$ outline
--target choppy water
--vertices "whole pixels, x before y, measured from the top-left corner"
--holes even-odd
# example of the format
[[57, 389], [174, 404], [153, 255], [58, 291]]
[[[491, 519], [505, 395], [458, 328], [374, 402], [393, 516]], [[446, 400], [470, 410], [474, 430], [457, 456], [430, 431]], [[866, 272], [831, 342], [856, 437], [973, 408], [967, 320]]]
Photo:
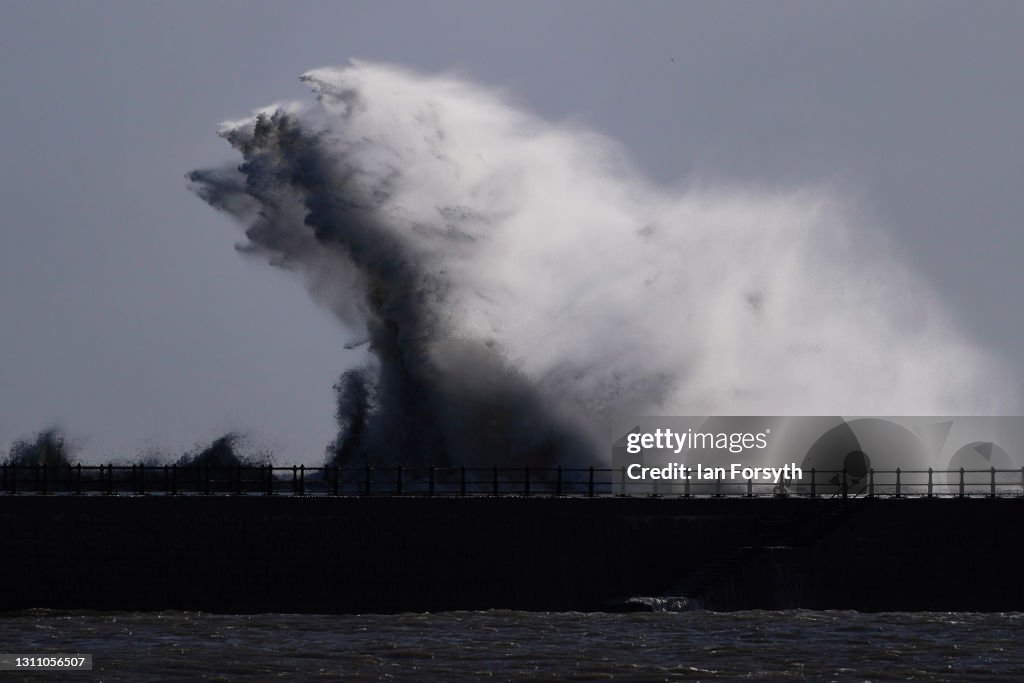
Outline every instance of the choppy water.
[[34, 611], [0, 615], [0, 653], [92, 653], [93, 673], [0, 673], [0, 680], [237, 680], [358, 678], [368, 680], [452, 681], [478, 677], [494, 680], [713, 680], [717, 679], [932, 680], [1021, 680], [1024, 676], [1024, 614], [815, 612], [809, 611], [712, 613], [704, 611], [632, 614], [536, 613], [498, 611], [425, 614], [344, 616], [310, 615], [214, 615], [202, 613], [94, 613]]

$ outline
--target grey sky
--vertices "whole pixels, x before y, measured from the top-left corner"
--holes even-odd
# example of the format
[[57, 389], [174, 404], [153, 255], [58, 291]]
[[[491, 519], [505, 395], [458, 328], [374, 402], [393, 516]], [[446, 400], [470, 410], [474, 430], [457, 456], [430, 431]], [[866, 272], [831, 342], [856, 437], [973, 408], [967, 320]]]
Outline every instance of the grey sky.
[[284, 462], [317, 462], [334, 431], [331, 384], [360, 354], [341, 348], [349, 336], [307, 296], [298, 280], [233, 251], [241, 232], [185, 190], [184, 172], [233, 158], [226, 144], [215, 136], [216, 124], [273, 101], [306, 96], [296, 77], [305, 70], [361, 57], [434, 71], [453, 68], [484, 84], [505, 88], [523, 106], [548, 118], [575, 121], [620, 140], [642, 172], [664, 185], [695, 180], [784, 187], [807, 182], [836, 184], [891, 236], [895, 250], [927, 277], [979, 340], [1024, 368], [1021, 255], [1024, 251], [1024, 4], [1015, 2], [753, 3], [498, 2], [220, 3], [12, 2], [0, 2], [0, 208], [0, 451], [14, 439], [56, 421], [79, 439], [89, 460], [130, 455], [149, 443], [173, 452], [232, 428], [251, 432]]

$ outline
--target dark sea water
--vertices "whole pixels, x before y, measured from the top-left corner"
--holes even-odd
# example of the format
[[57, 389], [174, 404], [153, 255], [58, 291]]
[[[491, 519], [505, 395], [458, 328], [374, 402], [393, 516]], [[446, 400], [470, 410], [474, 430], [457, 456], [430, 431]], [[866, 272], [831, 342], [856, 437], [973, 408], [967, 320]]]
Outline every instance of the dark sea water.
[[93, 672], [0, 672], [0, 680], [203, 680], [342, 679], [430, 681], [491, 680], [968, 680], [1024, 681], [1024, 614], [815, 612], [805, 611], [719, 613], [700, 611], [632, 614], [511, 612], [503, 611], [347, 616], [305, 615], [216, 615], [190, 612], [134, 613], [59, 612], [40, 610], [0, 615], [0, 653], [92, 653]]

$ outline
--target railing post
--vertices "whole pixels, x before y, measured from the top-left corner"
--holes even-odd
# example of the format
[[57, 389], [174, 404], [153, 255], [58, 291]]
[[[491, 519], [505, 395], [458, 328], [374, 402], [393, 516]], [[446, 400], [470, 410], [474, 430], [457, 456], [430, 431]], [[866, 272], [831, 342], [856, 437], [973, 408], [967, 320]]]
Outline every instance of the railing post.
[[266, 495], [271, 496], [274, 492], [274, 469], [272, 465], [265, 465], [266, 477]]
[[868, 492], [869, 490], [868, 496], [873, 499], [874, 495], [874, 469], [870, 467], [869, 472], [869, 485]]
[[895, 497], [899, 498], [901, 494], [901, 471], [899, 467], [897, 467], [896, 472], [896, 488]]
[[293, 487], [292, 494], [295, 495], [298, 493], [298, 470], [297, 466], [292, 465], [293, 483]]
[[991, 469], [991, 482], [990, 497], [996, 497], [996, 470], [994, 466]]
[[429, 496], [432, 497], [435, 495], [436, 485], [436, 477], [435, 473], [436, 469], [432, 464], [429, 469]]
[[816, 485], [815, 468], [811, 467], [811, 483], [810, 496], [813, 500], [816, 494]]
[[[589, 468], [588, 483], [588, 497], [594, 497], [594, 467], [592, 464]], [[1024, 481], [1024, 468], [1022, 468], [1022, 481]]]
[[687, 473], [685, 476], [684, 485], [684, 497], [689, 498], [691, 495], [691, 483], [690, 474]]
[[463, 464], [460, 468], [460, 496], [466, 496], [466, 469]]
[[403, 492], [403, 468], [400, 464], [396, 468], [396, 495], [401, 496]]
[[371, 494], [371, 488], [372, 466], [366, 465], [365, 473], [366, 472], [364, 492], [366, 496]]
[[557, 468], [556, 488], [555, 495], [556, 497], [560, 497], [562, 494], [562, 467], [560, 464]]
[[527, 464], [524, 469], [524, 495], [528, 497], [530, 494], [530, 468]]
[[928, 482], [927, 497], [933, 497], [933, 469], [929, 466], [928, 473]]
[[721, 497], [721, 478], [716, 476], [715, 483], [715, 490], [714, 497]]
[[81, 464], [77, 462], [76, 467], [76, 494], [81, 496], [82, 492], [82, 485], [81, 468]]
[[964, 479], [965, 471], [963, 467], [960, 468], [959, 489], [959, 497], [963, 498], [965, 494], [965, 490]]
[[299, 495], [304, 497], [305, 493], [305, 468], [304, 464], [299, 466]]
[[499, 496], [498, 468], [496, 464], [493, 468], [493, 496]]
[[107, 494], [112, 496], [113, 492], [113, 488], [112, 473], [113, 468], [112, 463], [108, 463], [107, 468]]
[[747, 482], [747, 497], [752, 497], [752, 479], [748, 477]]

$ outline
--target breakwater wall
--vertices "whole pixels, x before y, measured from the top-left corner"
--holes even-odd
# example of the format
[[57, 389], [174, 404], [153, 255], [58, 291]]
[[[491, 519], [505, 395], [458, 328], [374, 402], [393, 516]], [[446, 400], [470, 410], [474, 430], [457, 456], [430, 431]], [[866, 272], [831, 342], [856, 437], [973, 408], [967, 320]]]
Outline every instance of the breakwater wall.
[[883, 610], [1024, 610], [1024, 587], [1016, 562], [1020, 542], [1015, 531], [1024, 520], [1024, 498], [910, 499], [835, 499], [499, 498], [163, 496], [0, 496], [0, 611], [34, 608], [121, 610], [201, 610], [219, 612], [383, 612], [491, 609], [562, 610], [629, 609], [635, 596], [685, 596], [694, 603], [711, 609], [788, 608]]

